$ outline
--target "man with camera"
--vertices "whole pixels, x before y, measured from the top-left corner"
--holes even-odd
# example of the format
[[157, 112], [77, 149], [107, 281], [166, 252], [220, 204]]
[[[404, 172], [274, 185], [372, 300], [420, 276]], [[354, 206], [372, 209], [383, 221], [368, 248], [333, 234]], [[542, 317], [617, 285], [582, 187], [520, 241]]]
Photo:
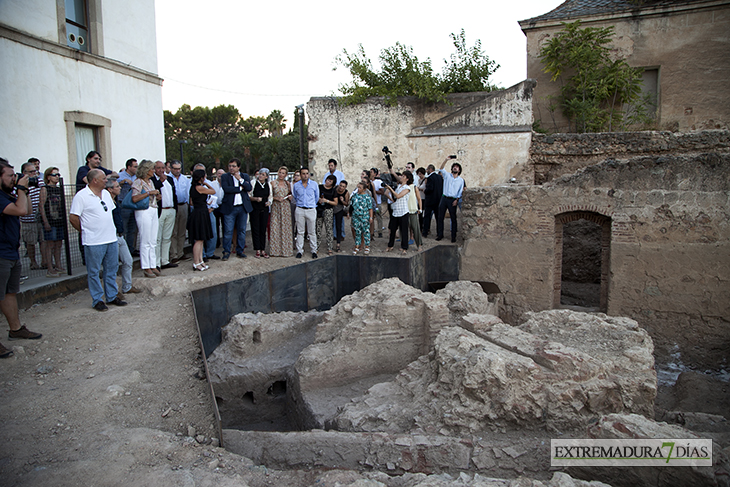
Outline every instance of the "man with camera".
[[[29, 331], [25, 326], [20, 326], [20, 321], [17, 300], [17, 293], [20, 288], [21, 265], [19, 252], [20, 240], [20, 216], [28, 214], [31, 207], [31, 202], [28, 193], [29, 176], [25, 175], [17, 179], [12, 166], [4, 159], [0, 158], [0, 291], [0, 309], [6, 318], [10, 329], [9, 334], [9, 340], [24, 339], [39, 339], [43, 335]], [[11, 355], [12, 351], [6, 348], [0, 342], [0, 358], [5, 358]]]
[[21, 166], [21, 171], [23, 175], [28, 177], [27, 187], [31, 203], [30, 213], [20, 216], [21, 228], [21, 236], [25, 244], [30, 264], [30, 269], [33, 270], [41, 269], [42, 266], [37, 263], [36, 256], [36, 243], [40, 246], [41, 257], [44, 255], [44, 244], [42, 224], [39, 218], [40, 186], [38, 169], [34, 162], [30, 161], [25, 163]]
[[439, 171], [443, 178], [443, 194], [439, 206], [437, 218], [437, 241], [442, 240], [444, 235], [444, 220], [447, 209], [448, 210], [451, 222], [451, 243], [456, 242], [457, 226], [457, 206], [462, 194], [465, 183], [461, 175], [462, 169], [460, 163], [454, 162], [451, 166], [451, 172], [447, 173], [444, 168], [446, 162], [456, 158], [455, 154], [442, 161]]

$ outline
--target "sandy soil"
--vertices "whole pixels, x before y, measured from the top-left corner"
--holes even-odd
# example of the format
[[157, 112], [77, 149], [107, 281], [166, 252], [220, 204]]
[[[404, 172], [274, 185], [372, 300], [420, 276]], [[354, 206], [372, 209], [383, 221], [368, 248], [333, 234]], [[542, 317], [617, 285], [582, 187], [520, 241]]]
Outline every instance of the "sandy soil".
[[[212, 405], [204, 375], [189, 291], [298, 263], [296, 258], [255, 259], [249, 245], [247, 259], [233, 258], [226, 263], [212, 260], [208, 272], [193, 272], [192, 261], [183, 262], [177, 269], [165, 270], [163, 278], [145, 279], [137, 269], [133, 281], [144, 293], [125, 295], [129, 304], [101, 313], [92, 309], [88, 290], [22, 311], [21, 322], [44, 336], [40, 341], [8, 341], [5, 335], [1, 341], [15, 352], [11, 358], [0, 360], [0, 485], [115, 485], [202, 485], [226, 483], [226, 479], [244, 481], [251, 485], [312, 485], [315, 481], [314, 473], [283, 472], [275, 473], [216, 447], [216, 431]], [[375, 254], [384, 252], [387, 239], [375, 239], [372, 247]], [[348, 237], [342, 248], [351, 253], [352, 239]], [[307, 244], [304, 261], [310, 260]], [[436, 243], [429, 239], [426, 247]]]

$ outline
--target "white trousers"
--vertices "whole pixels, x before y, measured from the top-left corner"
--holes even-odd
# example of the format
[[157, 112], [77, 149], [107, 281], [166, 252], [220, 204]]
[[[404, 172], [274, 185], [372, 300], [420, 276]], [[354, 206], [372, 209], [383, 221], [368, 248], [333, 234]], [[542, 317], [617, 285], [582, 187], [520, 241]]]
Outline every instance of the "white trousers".
[[297, 207], [295, 211], [295, 217], [297, 229], [296, 244], [297, 253], [303, 253], [305, 228], [308, 234], [311, 252], [316, 254], [317, 250], [317, 240], [315, 227], [316, 221], [316, 209], [309, 209]]
[[142, 269], [153, 269], [156, 265], [156, 251], [155, 251], [158, 229], [157, 208], [150, 207], [145, 210], [135, 210], [135, 217], [138, 229], [140, 244], [140, 265]]
[[169, 256], [170, 254], [171, 238], [173, 231], [176, 218], [176, 212], [174, 208], [170, 208], [166, 209], [162, 209], [158, 221], [159, 225], [156, 243], [156, 261], [157, 267], [169, 264], [170, 260]]

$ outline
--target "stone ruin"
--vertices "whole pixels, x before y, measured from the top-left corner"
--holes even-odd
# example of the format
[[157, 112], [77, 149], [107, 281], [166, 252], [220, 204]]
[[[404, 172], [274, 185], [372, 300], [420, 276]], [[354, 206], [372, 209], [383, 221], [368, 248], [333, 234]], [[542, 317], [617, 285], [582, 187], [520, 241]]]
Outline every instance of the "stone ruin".
[[[652, 339], [634, 320], [558, 309], [529, 314], [522, 326], [508, 326], [497, 317], [498, 299], [484, 293], [478, 284], [464, 281], [453, 282], [434, 294], [415, 289], [394, 278], [378, 282], [344, 298], [327, 312], [236, 315], [222, 330], [224, 340], [208, 359], [210, 376], [224, 425], [223, 439], [227, 448], [268, 465], [283, 467], [319, 466], [379, 470], [392, 474], [470, 471], [508, 477], [525, 474], [546, 480], [549, 472], [549, 438], [558, 434], [585, 438], [587, 429], [611, 418], [614, 423], [667, 425], [652, 422], [657, 387]], [[583, 470], [578, 476], [611, 482], [614, 477]], [[704, 483], [716, 477], [709, 466], [699, 475]]]

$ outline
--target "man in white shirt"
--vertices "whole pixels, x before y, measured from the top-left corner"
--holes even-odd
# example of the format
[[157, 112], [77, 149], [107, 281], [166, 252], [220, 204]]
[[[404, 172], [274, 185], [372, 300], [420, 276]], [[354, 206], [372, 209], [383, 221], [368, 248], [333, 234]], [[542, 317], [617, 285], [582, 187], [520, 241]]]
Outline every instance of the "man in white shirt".
[[160, 199], [158, 202], [158, 230], [156, 244], [156, 264], [158, 268], [163, 269], [173, 268], [179, 265], [170, 261], [170, 253], [171, 239], [176, 219], [177, 207], [177, 200], [174, 183], [173, 179], [165, 173], [165, 164], [161, 161], [156, 161], [154, 169], [155, 173], [153, 180], [154, 187], [160, 192]]
[[171, 262], [176, 263], [181, 260], [186, 260], [184, 254], [184, 248], [186, 236], [189, 208], [188, 203], [191, 184], [190, 180], [182, 173], [182, 163], [176, 160], [171, 162], [171, 176], [174, 182], [175, 190], [177, 198], [177, 211], [175, 223], [171, 240], [170, 250]]
[[[88, 287], [92, 298], [92, 306], [98, 311], [107, 311], [108, 308], [103, 299], [106, 295], [107, 303], [124, 307], [127, 303], [119, 298], [116, 277], [118, 266], [118, 245], [116, 231], [112, 213], [115, 207], [113, 200], [108, 191], [104, 191], [107, 178], [103, 171], [96, 169], [91, 169], [86, 176], [88, 185], [74, 196], [70, 210], [69, 221], [74, 228], [81, 233], [81, 237], [86, 262]], [[103, 265], [103, 284], [98, 276]]]

